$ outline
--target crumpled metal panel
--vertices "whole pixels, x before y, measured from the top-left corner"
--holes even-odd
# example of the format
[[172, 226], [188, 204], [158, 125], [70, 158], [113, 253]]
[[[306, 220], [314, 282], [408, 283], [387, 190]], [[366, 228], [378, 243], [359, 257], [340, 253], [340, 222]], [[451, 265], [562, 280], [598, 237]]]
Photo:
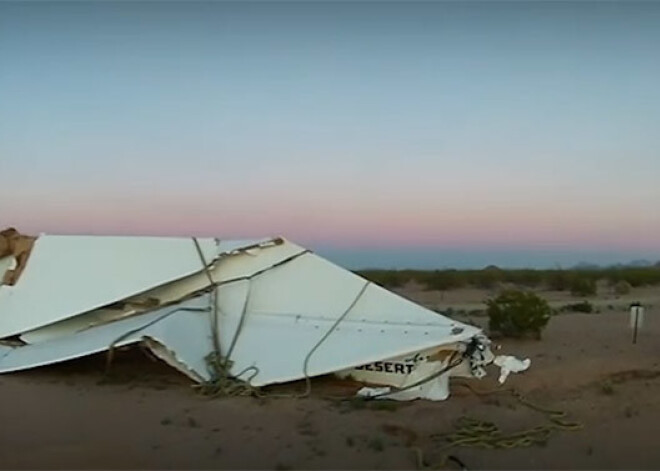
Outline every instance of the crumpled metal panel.
[[52, 364], [109, 350], [111, 345], [115, 347], [137, 343], [146, 338], [155, 340], [175, 353], [172, 360], [186, 366], [186, 372], [195, 382], [211, 378], [205, 363], [205, 356], [213, 350], [213, 345], [210, 326], [210, 296], [206, 295], [181, 303], [176, 306], [170, 306], [145, 314], [98, 326], [84, 331], [62, 336], [53, 340], [18, 347], [0, 346], [0, 372], [5, 373]]
[[[215, 262], [209, 272], [215, 282], [222, 283], [247, 277], [281, 263], [307, 251], [297, 245], [289, 242], [274, 243], [270, 238], [260, 240], [232, 241], [220, 242], [218, 252], [219, 257]], [[44, 341], [91, 327], [98, 324], [149, 311], [129, 305], [121, 309], [110, 309], [106, 307], [90, 311], [64, 320], [22, 333], [20, 339], [30, 344]], [[124, 300], [138, 302], [145, 300], [157, 300], [160, 306], [176, 302], [189, 295], [208, 288], [210, 283], [207, 272], [199, 271], [194, 274], [153, 288]]]
[[[188, 238], [68, 236], [43, 235], [36, 240], [29, 260], [18, 282], [13, 286], [0, 285], [0, 339], [57, 322], [128, 297], [201, 270], [202, 265], [193, 240]], [[215, 259], [217, 247], [214, 239], [205, 239], [199, 242], [208, 261]]]

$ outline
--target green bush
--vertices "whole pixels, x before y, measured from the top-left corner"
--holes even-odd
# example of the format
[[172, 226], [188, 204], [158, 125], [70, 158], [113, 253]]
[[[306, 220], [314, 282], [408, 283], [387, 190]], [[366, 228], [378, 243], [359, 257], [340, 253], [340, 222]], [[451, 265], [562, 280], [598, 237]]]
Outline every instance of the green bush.
[[616, 268], [603, 270], [602, 277], [609, 280], [611, 285], [616, 285], [617, 282], [624, 281], [628, 283], [633, 287], [648, 286], [652, 286], [660, 284], [660, 270], [656, 267], [640, 267], [636, 268], [632, 267], [625, 267], [623, 268]]
[[444, 291], [469, 286], [484, 289], [495, 289], [504, 283], [525, 287], [535, 287], [543, 285], [552, 290], [570, 291], [577, 296], [589, 296], [596, 293], [596, 281], [607, 281], [612, 289], [620, 282], [628, 283], [632, 288], [640, 286], [651, 286], [660, 284], [660, 267], [613, 267], [587, 270], [565, 269], [538, 270], [526, 269], [502, 269], [492, 265], [479, 270], [458, 270], [454, 269], [430, 270], [422, 270], [406, 269], [402, 270], [370, 269], [358, 270], [356, 273], [386, 288], [400, 288], [410, 281], [424, 285], [426, 289]]
[[595, 295], [597, 290], [596, 282], [592, 279], [584, 277], [575, 277], [571, 282], [570, 289], [572, 295], [577, 296], [588, 296]]
[[562, 270], [551, 270], [546, 273], [546, 282], [549, 288], [553, 290], [560, 291], [564, 291], [569, 288], [570, 282], [570, 272]]
[[613, 286], [614, 293], [618, 295], [624, 295], [629, 294], [632, 288], [630, 284], [626, 280], [622, 280], [618, 282]]
[[362, 270], [355, 273], [368, 280], [385, 288], [397, 288], [402, 287], [410, 280], [410, 275], [404, 272], [395, 270], [381, 270], [374, 269], [370, 270]]
[[537, 287], [543, 280], [543, 272], [530, 269], [515, 269], [503, 271], [502, 277], [506, 282], [527, 287]]
[[516, 290], [506, 290], [495, 298], [485, 301], [488, 307], [487, 312], [489, 319], [489, 328], [491, 332], [495, 332], [508, 337], [522, 337], [528, 334], [533, 334], [537, 339], [541, 339], [541, 333], [547, 324], [553, 312], [547, 302], [534, 293]]
[[470, 272], [469, 283], [478, 288], [485, 289], [491, 289], [495, 287], [503, 281], [503, 271], [495, 266], [489, 266], [484, 269]]
[[565, 306], [561, 309], [562, 311], [573, 312], [591, 313], [594, 312], [594, 307], [589, 301], [583, 301], [579, 303], [569, 304]]
[[466, 285], [466, 281], [464, 273], [451, 269], [449, 270], [437, 270], [426, 274], [424, 281], [427, 290], [435, 290], [442, 291], [454, 289], [462, 287]]

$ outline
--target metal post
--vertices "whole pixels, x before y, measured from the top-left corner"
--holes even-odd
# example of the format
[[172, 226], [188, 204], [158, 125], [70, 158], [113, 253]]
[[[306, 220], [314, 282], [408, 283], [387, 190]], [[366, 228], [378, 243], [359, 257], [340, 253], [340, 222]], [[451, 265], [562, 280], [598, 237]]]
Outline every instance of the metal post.
[[631, 326], [633, 330], [633, 336], [632, 343], [636, 344], [637, 341], [638, 331], [641, 326], [643, 312], [643, 308], [640, 302], [636, 302], [630, 305], [631, 319]]

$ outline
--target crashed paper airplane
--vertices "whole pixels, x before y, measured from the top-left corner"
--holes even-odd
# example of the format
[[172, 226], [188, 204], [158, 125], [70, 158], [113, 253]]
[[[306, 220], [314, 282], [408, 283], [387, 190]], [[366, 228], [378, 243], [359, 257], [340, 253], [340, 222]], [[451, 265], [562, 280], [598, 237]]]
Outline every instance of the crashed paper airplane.
[[8, 373], [64, 361], [140, 342], [150, 349], [155, 355], [199, 383], [215, 380], [209, 360], [215, 353], [227, 363], [230, 377], [256, 387], [332, 374], [365, 383], [360, 395], [401, 400], [423, 398], [441, 401], [449, 396], [449, 376], [484, 377], [484, 367], [495, 360], [489, 341], [480, 328], [460, 323], [420, 306], [335, 265], [284, 238], [231, 241], [208, 238], [187, 238], [41, 235], [29, 238], [10, 228], [0, 233], [0, 373]]

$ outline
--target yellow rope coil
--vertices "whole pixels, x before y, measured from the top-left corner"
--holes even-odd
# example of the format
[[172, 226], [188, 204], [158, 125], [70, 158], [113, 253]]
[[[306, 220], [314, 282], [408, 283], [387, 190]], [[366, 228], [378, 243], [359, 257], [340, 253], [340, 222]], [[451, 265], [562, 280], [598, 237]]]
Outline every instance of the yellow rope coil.
[[458, 383], [466, 387], [476, 394], [481, 396], [499, 393], [509, 393], [521, 404], [546, 415], [549, 423], [518, 432], [507, 434], [502, 433], [495, 423], [476, 419], [471, 417], [463, 416], [456, 421], [452, 432], [445, 434], [435, 434], [430, 437], [443, 439], [448, 443], [438, 451], [443, 454], [437, 464], [431, 466], [425, 459], [423, 451], [419, 446], [411, 448], [415, 453], [417, 469], [443, 469], [446, 465], [449, 457], [446, 452], [455, 447], [476, 447], [488, 449], [507, 449], [545, 444], [552, 434], [557, 430], [572, 431], [580, 430], [584, 427], [582, 423], [566, 420], [567, 412], [542, 407], [532, 402], [513, 389], [496, 390], [487, 392], [481, 392], [474, 389], [468, 384]]

